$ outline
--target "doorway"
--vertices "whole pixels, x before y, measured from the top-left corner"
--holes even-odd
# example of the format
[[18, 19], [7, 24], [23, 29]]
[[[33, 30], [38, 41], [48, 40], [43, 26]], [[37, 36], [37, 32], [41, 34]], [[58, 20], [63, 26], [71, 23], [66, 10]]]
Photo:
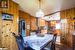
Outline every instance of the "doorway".
[[19, 23], [19, 33], [21, 33], [22, 37], [26, 37], [26, 27], [25, 29], [26, 24], [25, 20], [20, 20]]
[[12, 21], [8, 21], [4, 20], [2, 22], [2, 47], [9, 49], [7, 50], [12, 50], [12, 46], [13, 40], [12, 34], [11, 34], [13, 26], [13, 22]]

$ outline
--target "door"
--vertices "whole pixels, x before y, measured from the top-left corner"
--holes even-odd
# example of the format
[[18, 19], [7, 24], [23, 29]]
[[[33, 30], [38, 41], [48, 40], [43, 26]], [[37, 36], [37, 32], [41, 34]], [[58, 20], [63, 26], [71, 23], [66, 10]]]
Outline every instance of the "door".
[[26, 31], [25, 27], [26, 25], [25, 20], [21, 20], [19, 23], [19, 31], [21, 34], [24, 40], [24, 37], [26, 37]]
[[7, 50], [12, 50], [12, 41], [13, 43], [12, 38], [12, 34], [11, 34], [13, 26], [12, 27], [13, 23], [14, 22], [10, 21], [3, 20], [2, 23], [2, 47], [9, 49]]

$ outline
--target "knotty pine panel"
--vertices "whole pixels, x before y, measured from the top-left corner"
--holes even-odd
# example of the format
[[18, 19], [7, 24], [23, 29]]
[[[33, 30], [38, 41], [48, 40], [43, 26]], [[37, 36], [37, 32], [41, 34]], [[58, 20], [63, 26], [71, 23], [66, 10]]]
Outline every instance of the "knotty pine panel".
[[[11, 32], [15, 32], [16, 34], [18, 34], [18, 23], [17, 23], [17, 20], [19, 18], [19, 5], [14, 2], [13, 1], [9, 0], [9, 8], [7, 10], [6, 9], [0, 9], [0, 13], [2, 14], [2, 13], [8, 13], [8, 14], [12, 14], [14, 18], [12, 22], [7, 22], [7, 21], [0, 20], [0, 21], [2, 21], [2, 22], [0, 22], [1, 23], [0, 26], [3, 26], [0, 29], [2, 29], [0, 31], [2, 30], [1, 35], [0, 35], [0, 39], [2, 35], [2, 39], [1, 40], [2, 45], [0, 43], [1, 47], [5, 47], [5, 48], [8, 48], [8, 50], [18, 50], [18, 47], [15, 39], [11, 33]], [[8, 23], [9, 27], [7, 26]], [[3, 17], [0, 15], [0, 17]], [[8, 31], [7, 30], [8, 29]], [[9, 30], [9, 29], [11, 29]], [[12, 30], [10, 31], [10, 30]], [[1, 18], [0, 19], [1, 19]], [[8, 33], [7, 32], [8, 32]]]
[[34, 17], [30, 17], [31, 20], [30, 21], [31, 31], [37, 30], [37, 19]]
[[41, 19], [39, 19], [39, 26], [45, 26], [45, 20]]
[[[70, 8], [72, 9], [68, 9], [60, 12], [61, 19], [67, 19], [68, 26], [66, 27], [69, 27], [65, 29], [68, 30], [68, 33], [65, 33], [61, 32], [61, 43], [62, 43], [67, 46], [72, 47], [72, 40], [73, 28], [71, 27], [75, 27], [73, 25], [73, 20], [75, 23], [75, 19], [72, 18], [75, 18], [75, 8]], [[74, 29], [74, 31], [75, 31], [75, 30]], [[65, 30], [65, 32], [66, 32], [66, 31]]]
[[2, 19], [1, 15], [2, 16], [0, 11], [0, 49], [2, 46], [2, 42], [1, 44], [2, 40], [1, 41], [2, 37], [1, 34], [2, 36], [2, 21], [1, 17]]

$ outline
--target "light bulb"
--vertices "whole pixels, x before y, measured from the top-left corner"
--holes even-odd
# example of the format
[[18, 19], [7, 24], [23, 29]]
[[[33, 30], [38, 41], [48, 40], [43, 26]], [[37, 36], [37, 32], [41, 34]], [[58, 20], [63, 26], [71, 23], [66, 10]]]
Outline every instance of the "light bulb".
[[44, 17], [44, 13], [40, 8], [36, 13], [36, 17], [40, 18], [38, 17]]

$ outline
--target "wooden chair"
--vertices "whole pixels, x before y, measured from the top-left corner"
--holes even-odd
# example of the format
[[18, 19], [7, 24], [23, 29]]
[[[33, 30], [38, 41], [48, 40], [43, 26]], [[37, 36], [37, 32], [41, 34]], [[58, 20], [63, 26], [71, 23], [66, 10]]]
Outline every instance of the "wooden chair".
[[57, 34], [54, 34], [53, 39], [46, 44], [45, 45], [41, 50], [55, 50], [55, 44], [57, 36]]
[[23, 37], [18, 36], [14, 33], [12, 33], [16, 40], [18, 46], [18, 50], [24, 50], [24, 48], [25, 48], [23, 44], [24, 44], [23, 38], [22, 40], [21, 38]]

